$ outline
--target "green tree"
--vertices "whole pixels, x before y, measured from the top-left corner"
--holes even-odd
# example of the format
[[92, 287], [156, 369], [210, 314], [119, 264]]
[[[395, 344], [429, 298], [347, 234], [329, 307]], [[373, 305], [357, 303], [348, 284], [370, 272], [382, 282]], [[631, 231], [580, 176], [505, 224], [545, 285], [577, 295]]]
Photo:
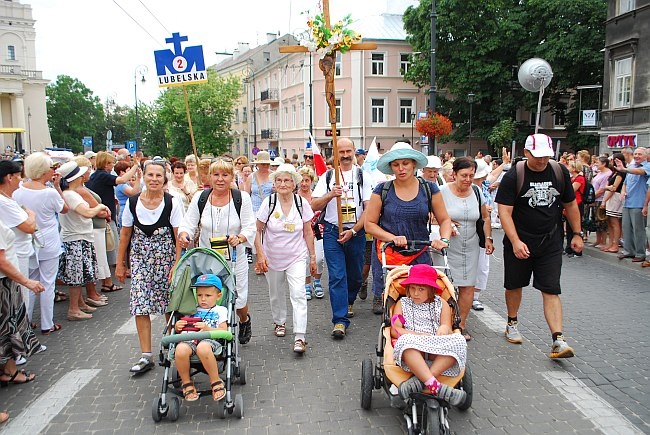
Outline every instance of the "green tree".
[[[165, 125], [163, 119], [158, 114], [160, 108], [157, 103], [147, 104], [142, 102], [138, 104], [138, 113], [142, 142], [141, 146], [145, 154], [149, 156], [154, 156], [158, 155], [164, 157], [169, 157], [170, 155], [165, 133]], [[185, 154], [179, 156], [184, 158]]]
[[[241, 86], [240, 80], [235, 77], [225, 78], [217, 77], [213, 71], [208, 70], [208, 83], [186, 87], [195, 140], [198, 154], [209, 153], [216, 155], [224, 153], [232, 140], [230, 129], [234, 106], [239, 94]], [[178, 87], [170, 87], [156, 100], [158, 117], [164, 126], [165, 136], [170, 145], [170, 154], [177, 156], [183, 156], [193, 153], [182, 88]]]
[[[545, 93], [544, 104], [549, 106], [551, 111], [568, 110], [567, 117], [578, 119], [565, 104], [568, 90], [580, 84], [602, 82], [602, 47], [604, 43], [604, 26], [607, 4], [604, 0], [575, 0], [571, 2], [555, 0], [437, 0], [437, 45], [436, 58], [437, 110], [449, 116], [456, 124], [453, 139], [460, 141], [466, 140], [468, 132], [469, 104], [466, 98], [467, 94], [474, 93], [472, 134], [487, 139], [493, 129], [502, 119], [515, 118], [516, 110], [522, 106], [535, 110], [537, 94], [524, 91], [518, 83], [517, 75], [519, 64], [531, 57], [541, 57], [549, 62], [554, 72], [554, 78]], [[418, 6], [408, 8], [404, 16], [404, 25], [414, 52], [430, 53], [430, 0], [421, 0]], [[430, 60], [428, 56], [416, 56], [405, 78], [420, 86], [427, 86], [429, 82]]]
[[514, 139], [517, 126], [515, 121], [511, 119], [503, 119], [493, 128], [488, 138], [489, 142], [493, 150], [498, 150], [503, 147], [509, 147], [513, 139]]
[[92, 91], [78, 80], [66, 75], [59, 75], [54, 83], [47, 85], [46, 89], [48, 122], [53, 143], [58, 146], [71, 148], [75, 152], [82, 152], [82, 140], [84, 136], [92, 136], [95, 149], [103, 149], [103, 140], [105, 133], [105, 120], [103, 106], [98, 97], [94, 96]]

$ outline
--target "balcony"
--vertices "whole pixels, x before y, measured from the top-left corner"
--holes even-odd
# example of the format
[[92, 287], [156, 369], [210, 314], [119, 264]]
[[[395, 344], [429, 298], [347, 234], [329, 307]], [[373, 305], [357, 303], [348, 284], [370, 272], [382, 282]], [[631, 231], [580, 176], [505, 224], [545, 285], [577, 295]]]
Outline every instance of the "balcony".
[[263, 139], [267, 139], [273, 141], [277, 141], [279, 137], [279, 129], [262, 129], [261, 132], [261, 138]]
[[266, 89], [268, 90], [261, 91], [261, 95], [260, 99], [262, 103], [267, 103], [271, 104], [275, 103], [279, 103], [279, 90], [277, 89]]
[[42, 79], [42, 71], [30, 70], [22, 69], [21, 65], [14, 65], [0, 64], [0, 75], [7, 76], [18, 76], [23, 77], [29, 79]]

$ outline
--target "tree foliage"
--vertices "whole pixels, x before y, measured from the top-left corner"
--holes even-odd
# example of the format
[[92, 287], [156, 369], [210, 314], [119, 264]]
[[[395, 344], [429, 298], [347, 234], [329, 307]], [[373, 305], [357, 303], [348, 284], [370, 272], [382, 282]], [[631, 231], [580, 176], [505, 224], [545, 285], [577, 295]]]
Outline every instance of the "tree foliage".
[[94, 96], [92, 91], [78, 80], [66, 75], [59, 75], [54, 83], [48, 84], [46, 88], [46, 101], [48, 116], [48, 122], [53, 145], [70, 148], [75, 152], [82, 152], [82, 140], [84, 136], [92, 136], [95, 148], [103, 146], [103, 140], [105, 133], [105, 123], [103, 107], [98, 97]]
[[[208, 70], [209, 83], [186, 87], [195, 141], [199, 155], [203, 153], [212, 153], [216, 155], [224, 153], [232, 140], [230, 129], [235, 102], [238, 97], [241, 85], [240, 80], [234, 77], [226, 78], [217, 77], [215, 72]], [[157, 99], [158, 117], [164, 126], [165, 137], [170, 145], [169, 152], [174, 155], [182, 156], [193, 153], [182, 88], [178, 87], [170, 87]]]
[[[540, 57], [548, 61], [554, 72], [553, 80], [545, 92], [544, 103], [550, 112], [566, 110], [570, 141], [578, 141], [576, 129], [572, 122], [577, 119], [574, 105], [566, 106], [570, 90], [581, 84], [601, 83], [603, 66], [601, 49], [604, 45], [604, 21], [606, 17], [607, 2], [603, 0], [576, 0], [569, 2], [561, 0], [436, 0], [437, 40], [436, 61], [437, 111], [448, 116], [457, 123], [453, 138], [463, 142], [468, 134], [469, 105], [466, 95], [474, 93], [472, 135], [488, 138], [494, 127], [505, 119], [515, 119], [516, 110], [522, 106], [530, 110], [535, 108], [537, 95], [523, 90], [517, 80], [518, 67], [528, 58]], [[408, 8], [404, 15], [404, 25], [408, 35], [407, 39], [415, 52], [430, 53], [430, 27], [431, 0], [421, 0], [418, 6]], [[416, 57], [405, 78], [421, 87], [429, 84], [430, 59], [426, 56]]]

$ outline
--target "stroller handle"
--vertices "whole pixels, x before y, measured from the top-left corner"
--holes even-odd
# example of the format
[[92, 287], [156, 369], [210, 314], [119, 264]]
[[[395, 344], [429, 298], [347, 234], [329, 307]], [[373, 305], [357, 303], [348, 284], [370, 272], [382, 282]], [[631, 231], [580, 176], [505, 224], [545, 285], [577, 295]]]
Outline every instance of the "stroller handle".
[[[447, 254], [447, 248], [443, 248], [442, 250], [437, 250], [431, 247], [431, 241], [427, 240], [407, 240], [407, 247], [414, 249], [419, 248], [430, 247], [433, 252], [439, 253], [444, 256], [448, 255]], [[391, 248], [395, 247], [395, 244], [392, 240], [383, 244], [381, 248], [382, 252], [385, 252], [390, 246]]]
[[180, 334], [176, 334], [164, 336], [161, 341], [161, 345], [165, 346], [174, 343], [178, 343], [184, 341], [196, 340], [211, 339], [224, 339], [228, 341], [232, 340], [233, 335], [231, 331], [225, 330], [210, 330], [212, 331], [190, 332]]

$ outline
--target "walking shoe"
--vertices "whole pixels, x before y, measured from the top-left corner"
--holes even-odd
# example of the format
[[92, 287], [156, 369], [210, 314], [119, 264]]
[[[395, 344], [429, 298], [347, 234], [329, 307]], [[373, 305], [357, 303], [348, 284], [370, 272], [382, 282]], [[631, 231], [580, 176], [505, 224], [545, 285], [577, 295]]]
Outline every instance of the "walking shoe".
[[141, 374], [150, 370], [154, 368], [155, 365], [151, 357], [146, 356], [142, 355], [140, 359], [129, 371], [134, 374]]
[[309, 284], [305, 284], [306, 299], [308, 300], [308, 301], [312, 299], [311, 285]]
[[382, 314], [383, 312], [383, 302], [381, 298], [381, 297], [374, 296], [373, 298], [372, 311], [374, 314]]
[[441, 384], [438, 390], [434, 395], [436, 397], [443, 400], [447, 401], [450, 405], [455, 406], [460, 405], [465, 402], [466, 398], [466, 391], [450, 387], [444, 384]]
[[324, 290], [321, 284], [321, 283], [320, 279], [315, 279], [313, 283], [314, 296], [319, 299], [323, 298], [324, 296]]
[[399, 385], [398, 390], [400, 397], [404, 400], [406, 400], [410, 397], [411, 393], [418, 393], [423, 391], [424, 385], [416, 376], [412, 376], [412, 377], [403, 382]]
[[555, 340], [552, 347], [549, 357], [553, 359], [558, 358], [567, 358], [575, 356], [574, 350], [566, 343], [566, 340], [563, 335], [559, 335]]
[[484, 309], [484, 307], [482, 303], [478, 300], [474, 300], [472, 303], [472, 309], [476, 311], [483, 311]]
[[240, 322], [239, 331], [239, 340], [240, 344], [245, 344], [249, 342], [252, 336], [251, 316], [248, 313], [248, 320], [244, 322]]
[[358, 295], [359, 299], [364, 300], [366, 300], [367, 296], [367, 281], [364, 281], [361, 287]]
[[15, 359], [15, 364], [18, 366], [23, 365], [27, 363], [27, 359], [22, 355], [21, 355]]
[[305, 341], [300, 339], [296, 339], [294, 343], [293, 351], [300, 354], [305, 353], [307, 349]]
[[346, 333], [346, 328], [344, 324], [338, 323], [336, 323], [332, 331], [332, 336], [337, 339], [342, 339], [345, 337]]
[[280, 325], [276, 324], [274, 324], [274, 334], [278, 337], [284, 337], [286, 334], [286, 328], [285, 324]]
[[353, 305], [348, 305], [347, 316], [349, 318], [354, 317]]
[[518, 322], [513, 322], [512, 324], [508, 323], [506, 327], [505, 334], [507, 341], [512, 343], [521, 344], [523, 341], [522, 337], [518, 330]]

